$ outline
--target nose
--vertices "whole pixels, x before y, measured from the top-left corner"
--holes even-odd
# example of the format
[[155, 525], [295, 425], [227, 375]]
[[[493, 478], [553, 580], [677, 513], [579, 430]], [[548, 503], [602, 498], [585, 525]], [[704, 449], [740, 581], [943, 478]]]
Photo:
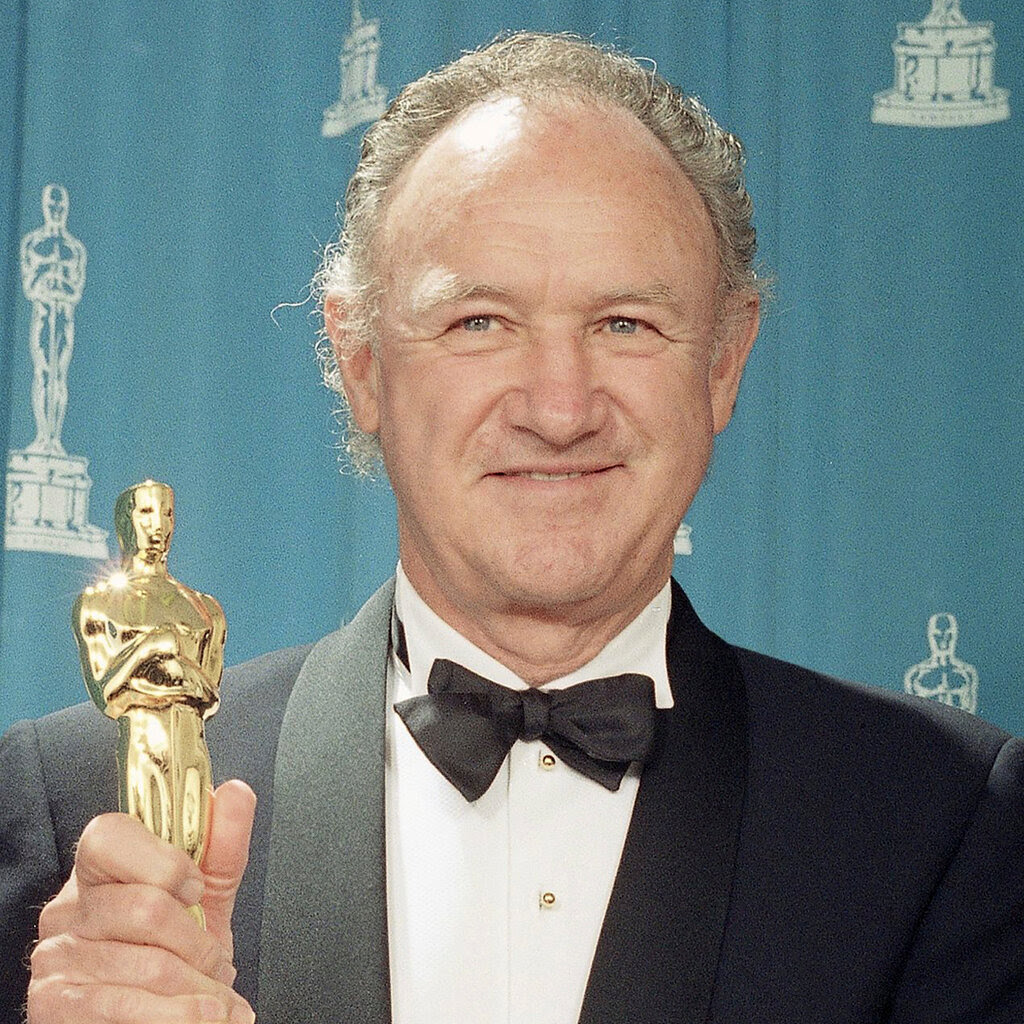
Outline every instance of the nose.
[[535, 335], [523, 349], [520, 371], [520, 385], [509, 396], [508, 413], [512, 427], [530, 432], [554, 447], [566, 447], [600, 430], [606, 418], [608, 400], [597, 379], [594, 352], [588, 347], [586, 339], [564, 332], [550, 332]]

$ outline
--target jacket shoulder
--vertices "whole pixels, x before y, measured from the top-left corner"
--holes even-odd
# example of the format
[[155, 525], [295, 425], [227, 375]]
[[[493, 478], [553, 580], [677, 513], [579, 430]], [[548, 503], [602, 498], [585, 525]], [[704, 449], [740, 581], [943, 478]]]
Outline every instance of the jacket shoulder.
[[[1020, 1020], [1020, 918], [1012, 908], [1020, 906], [1024, 849], [1024, 743], [967, 712], [890, 690], [848, 682], [734, 647], [747, 698], [747, 789], [727, 937], [720, 965], [722, 976], [759, 978], [762, 984], [738, 985], [718, 991], [716, 1020], [838, 1019], [834, 1008], [843, 1007], [842, 1020], [871, 1020], [896, 997], [927, 1007], [892, 1020]], [[1010, 1010], [989, 1015], [977, 1009], [1003, 999]]]
[[939, 703], [881, 687], [844, 680], [742, 648], [733, 648], [745, 683], [753, 728], [771, 729], [784, 734], [791, 731], [826, 742], [842, 737], [851, 742], [844, 744], [861, 750], [865, 760], [868, 754], [885, 759], [884, 751], [894, 752], [902, 763], [910, 763], [918, 754], [933, 750], [942, 757], [964, 758], [965, 765], [973, 761], [987, 773], [999, 750], [1012, 737], [1008, 732], [973, 715]]

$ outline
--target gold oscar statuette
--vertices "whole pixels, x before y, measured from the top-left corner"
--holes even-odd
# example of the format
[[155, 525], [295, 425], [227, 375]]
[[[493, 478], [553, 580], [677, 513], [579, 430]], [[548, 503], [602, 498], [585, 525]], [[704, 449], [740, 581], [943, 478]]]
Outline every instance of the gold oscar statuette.
[[[147, 480], [124, 491], [115, 502], [115, 527], [122, 554], [122, 568], [83, 591], [74, 604], [72, 622], [88, 693], [100, 709], [119, 724], [117, 751], [120, 810], [138, 818], [150, 831], [183, 850], [199, 864], [205, 848], [212, 791], [212, 772], [203, 723], [218, 707], [226, 629], [224, 611], [213, 597], [190, 589], [167, 573], [167, 558], [174, 526], [174, 492], [165, 484]], [[201, 925], [205, 923], [201, 906], [190, 908]]]

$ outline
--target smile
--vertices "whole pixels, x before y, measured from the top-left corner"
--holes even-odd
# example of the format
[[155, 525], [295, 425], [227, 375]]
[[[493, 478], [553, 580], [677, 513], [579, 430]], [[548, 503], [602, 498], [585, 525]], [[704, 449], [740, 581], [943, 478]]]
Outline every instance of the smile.
[[544, 483], [555, 483], [602, 476], [610, 470], [615, 468], [615, 465], [602, 465], [572, 470], [544, 470], [524, 468], [516, 468], [493, 473], [492, 475], [509, 480], [526, 480]]
[[578, 478], [582, 476], [583, 472], [555, 473], [551, 473], [532, 471], [514, 475], [524, 476], [531, 480], [550, 481], [558, 481]]

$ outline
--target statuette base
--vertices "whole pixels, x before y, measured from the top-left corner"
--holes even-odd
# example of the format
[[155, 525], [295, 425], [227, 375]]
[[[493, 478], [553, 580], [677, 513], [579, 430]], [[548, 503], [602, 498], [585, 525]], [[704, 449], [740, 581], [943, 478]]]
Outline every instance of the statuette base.
[[87, 471], [88, 461], [85, 457], [28, 450], [10, 450], [8, 457], [6, 485], [5, 546], [8, 550], [21, 550], [63, 554], [92, 559], [108, 560], [107, 532], [88, 523], [88, 502], [92, 482]]

